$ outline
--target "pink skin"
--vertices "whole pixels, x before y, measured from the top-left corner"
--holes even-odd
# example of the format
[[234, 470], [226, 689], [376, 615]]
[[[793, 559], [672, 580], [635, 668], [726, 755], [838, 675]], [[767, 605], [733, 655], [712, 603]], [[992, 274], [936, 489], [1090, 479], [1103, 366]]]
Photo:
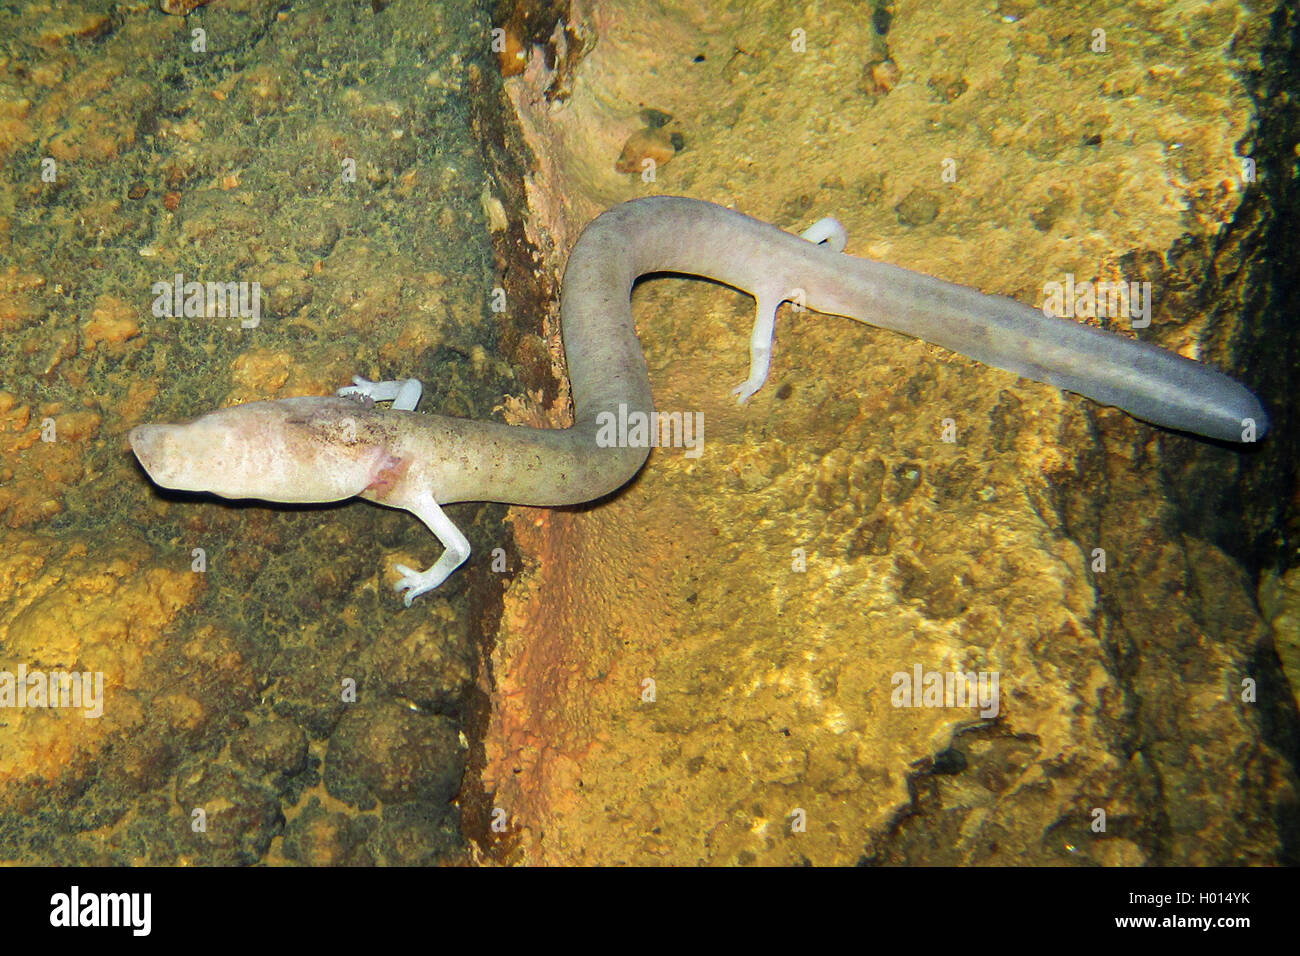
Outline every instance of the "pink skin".
[[400, 478], [400, 461], [387, 451], [384, 430], [376, 425], [373, 409], [354, 399], [307, 397], [235, 406], [211, 412], [185, 425], [141, 425], [128, 435], [132, 448], [151, 479], [160, 486], [180, 490], [209, 492], [229, 499], [254, 498], [268, 501], [299, 503], [337, 501], [372, 491], [371, 497], [381, 501]]
[[[413, 457], [400, 437], [413, 433], [408, 412], [375, 408], [373, 400], [350, 397], [304, 397], [240, 405], [215, 411], [184, 425], [140, 425], [128, 437], [134, 452], [151, 479], [160, 486], [180, 490], [207, 492], [231, 499], [253, 498], [272, 502], [307, 503], [335, 501], [357, 496], [416, 514], [446, 547], [442, 557], [425, 572], [395, 564], [399, 577], [395, 585], [408, 607], [414, 598], [436, 587], [469, 556], [467, 539], [443, 513], [430, 488], [437, 478], [426, 469], [412, 468]], [[437, 416], [413, 416], [431, 423]]]

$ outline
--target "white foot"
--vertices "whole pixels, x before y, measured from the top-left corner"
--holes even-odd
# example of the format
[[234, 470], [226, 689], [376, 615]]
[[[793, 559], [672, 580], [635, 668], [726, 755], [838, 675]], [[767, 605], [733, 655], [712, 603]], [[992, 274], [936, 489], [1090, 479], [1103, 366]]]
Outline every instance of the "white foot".
[[776, 311], [785, 297], [780, 293], [768, 293], [760, 290], [757, 295], [756, 316], [750, 342], [750, 370], [747, 380], [732, 389], [732, 394], [738, 396], [738, 404], [742, 405], [763, 386], [769, 373]]
[[403, 598], [405, 606], [409, 607], [415, 598], [438, 587], [458, 567], [466, 560], [471, 551], [468, 541], [456, 526], [450, 520], [430, 494], [426, 493], [409, 509], [422, 520], [443, 545], [446, 550], [436, 563], [425, 571], [416, 571], [404, 565], [395, 565], [396, 569], [402, 576], [394, 586], [395, 591], [404, 592]]
[[825, 217], [812, 225], [800, 234], [802, 238], [815, 244], [825, 244], [834, 252], [843, 252], [847, 242], [847, 233], [841, 223], [832, 217]]
[[[750, 343], [750, 371], [747, 380], [732, 389], [732, 394], [738, 396], [738, 404], [742, 405], [763, 386], [769, 373], [773, 345], [776, 309], [790, 294], [790, 290], [754, 290], [757, 299], [756, 316]], [[826, 217], [816, 222], [802, 233], [800, 237], [815, 244], [823, 244], [836, 253], [842, 253], [847, 243], [847, 234], [842, 224], [832, 217]]]
[[375, 402], [392, 401], [392, 408], [396, 410], [414, 411], [422, 395], [422, 383], [415, 379], [379, 382], [372, 382], [359, 376], [353, 376], [354, 385], [339, 389], [336, 394], [340, 396], [358, 396], [370, 399]]

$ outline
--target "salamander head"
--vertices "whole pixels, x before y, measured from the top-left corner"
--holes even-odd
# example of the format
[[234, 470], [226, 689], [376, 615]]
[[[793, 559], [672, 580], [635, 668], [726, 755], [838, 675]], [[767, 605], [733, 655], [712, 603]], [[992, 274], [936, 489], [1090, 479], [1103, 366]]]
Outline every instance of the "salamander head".
[[384, 470], [392, 468], [392, 457], [386, 450], [391, 432], [377, 412], [352, 398], [303, 397], [239, 405], [212, 412], [184, 425], [141, 425], [129, 433], [130, 446], [154, 483], [170, 489], [208, 492], [227, 498], [253, 498], [268, 501], [301, 503], [334, 501], [357, 495], [369, 487]]

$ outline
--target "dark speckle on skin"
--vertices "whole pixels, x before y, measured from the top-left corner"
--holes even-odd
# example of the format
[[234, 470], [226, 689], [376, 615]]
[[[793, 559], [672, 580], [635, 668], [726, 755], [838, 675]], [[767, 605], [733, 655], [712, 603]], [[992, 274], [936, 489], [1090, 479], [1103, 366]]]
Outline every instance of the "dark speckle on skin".
[[303, 426], [312, 440], [324, 444], [344, 447], [365, 446], [390, 446], [395, 443], [401, 428], [402, 413], [376, 408], [373, 402], [359, 403], [349, 398], [340, 398], [304, 416], [286, 419], [286, 424]]

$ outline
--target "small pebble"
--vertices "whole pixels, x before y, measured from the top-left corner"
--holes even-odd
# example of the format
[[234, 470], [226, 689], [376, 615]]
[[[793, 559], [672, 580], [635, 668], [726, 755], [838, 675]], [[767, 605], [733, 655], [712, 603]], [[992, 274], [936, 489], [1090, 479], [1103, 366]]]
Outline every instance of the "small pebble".
[[864, 89], [869, 95], [878, 96], [886, 94], [893, 89], [901, 77], [901, 70], [894, 60], [886, 58], [874, 60], [868, 63], [864, 69], [863, 80]]
[[916, 226], [925, 225], [933, 221], [938, 215], [939, 205], [937, 198], [931, 194], [921, 189], [914, 189], [902, 200], [895, 207], [900, 223], [910, 226]]
[[[646, 159], [653, 160], [655, 166], [662, 166], [668, 162], [676, 155], [678, 148], [674, 141], [674, 135], [661, 128], [646, 128], [634, 132], [625, 143], [615, 166], [617, 171], [625, 173], [640, 173], [646, 168], [643, 164]], [[681, 134], [676, 134], [679, 141]]]
[[503, 77], [511, 77], [521, 74], [526, 67], [528, 56], [522, 40], [521, 31], [517, 24], [509, 23], [502, 28], [504, 32], [502, 49], [497, 52], [498, 64], [500, 72]]
[[173, 15], [186, 15], [198, 7], [206, 4], [210, 0], [160, 0], [159, 7], [165, 13]]

